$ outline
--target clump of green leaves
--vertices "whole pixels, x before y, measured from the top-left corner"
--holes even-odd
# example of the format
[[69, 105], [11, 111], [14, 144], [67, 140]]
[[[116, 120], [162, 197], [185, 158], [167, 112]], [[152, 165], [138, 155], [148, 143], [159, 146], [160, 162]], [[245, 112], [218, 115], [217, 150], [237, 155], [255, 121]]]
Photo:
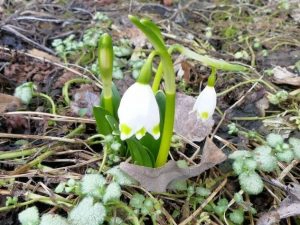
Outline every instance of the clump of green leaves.
[[55, 191], [59, 193], [66, 192], [68, 193], [73, 192], [83, 197], [81, 201], [71, 210], [67, 218], [65, 218], [55, 214], [44, 214], [41, 218], [36, 207], [31, 207], [23, 211], [19, 215], [19, 220], [22, 225], [87, 225], [85, 224], [94, 225], [99, 225], [104, 223], [104, 221], [110, 221], [112, 211], [111, 206], [120, 201], [121, 193], [121, 186], [116, 182], [112, 182], [108, 184], [103, 176], [99, 174], [86, 174], [81, 181], [76, 181], [71, 179], [58, 185]]
[[55, 188], [55, 192], [58, 193], [64, 193], [62, 192], [69, 193], [80, 194], [80, 182], [75, 180], [72, 178], [67, 181], [68, 182], [63, 182], [59, 183], [59, 185]]
[[267, 97], [270, 103], [274, 105], [277, 105], [287, 100], [288, 98], [288, 92], [284, 90], [281, 90], [276, 93], [274, 94], [269, 94]]
[[134, 193], [130, 201], [130, 205], [134, 210], [134, 212], [138, 215], [140, 214], [144, 216], [148, 215], [152, 217], [153, 219], [157, 217], [157, 216], [161, 214], [161, 203], [157, 200], [153, 198], [147, 197], [147, 198], [143, 195], [138, 193]]
[[278, 134], [270, 133], [266, 138], [266, 144], [256, 147], [253, 151], [241, 150], [236, 151], [228, 156], [229, 158], [234, 160], [232, 166], [234, 171], [238, 176], [240, 184], [242, 189], [249, 194], [253, 194], [253, 195], [261, 193], [263, 189], [263, 182], [260, 176], [256, 171], [270, 172], [274, 171], [277, 167], [278, 161], [288, 163], [295, 159], [299, 159], [300, 154], [300, 139], [294, 138], [289, 139], [289, 143], [285, 143], [283, 137]]
[[16, 196], [12, 197], [11, 198], [10, 196], [6, 198], [5, 206], [8, 206], [17, 204], [18, 200], [18, 198]]
[[40, 221], [38, 209], [34, 206], [35, 207], [30, 207], [26, 209], [20, 213], [19, 212], [18, 218], [21, 224], [24, 225], [39, 225]]
[[236, 125], [235, 123], [231, 123], [227, 125], [228, 129], [228, 134], [235, 135], [239, 132], [239, 130]]
[[23, 103], [27, 105], [30, 103], [33, 97], [34, 93], [37, 88], [32, 82], [27, 82], [17, 87], [15, 90], [14, 96], [19, 98], [21, 101]]

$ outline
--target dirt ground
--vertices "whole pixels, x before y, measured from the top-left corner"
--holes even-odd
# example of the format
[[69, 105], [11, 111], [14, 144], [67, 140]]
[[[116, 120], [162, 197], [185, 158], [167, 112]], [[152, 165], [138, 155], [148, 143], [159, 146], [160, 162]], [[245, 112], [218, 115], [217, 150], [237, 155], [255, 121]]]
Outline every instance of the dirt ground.
[[[118, 53], [118, 64], [114, 73], [114, 80], [122, 94], [134, 81], [134, 73], [140, 68], [132, 58], [143, 59], [151, 47], [146, 38], [128, 20], [129, 14], [150, 18], [160, 26], [167, 45], [180, 44], [198, 53], [231, 62], [237, 62], [251, 68], [251, 72], [241, 73], [218, 71], [216, 90], [218, 94], [218, 108], [214, 116], [214, 124], [211, 131], [215, 144], [227, 154], [238, 149], [254, 149], [268, 133], [280, 133], [284, 138], [293, 137], [300, 138], [300, 114], [299, 110], [300, 92], [300, 18], [299, 1], [240, 0], [230, 1], [223, 0], [205, 1], [182, 0], [166, 1], [121, 0], [73, 1], [58, 0], [54, 1], [36, 0], [18, 1], [0, 0], [0, 195], [0, 225], [18, 224], [18, 213], [30, 205], [27, 196], [29, 192], [55, 199], [54, 190], [59, 183], [72, 179], [78, 180], [90, 169], [97, 170], [103, 157], [102, 144], [89, 145], [87, 141], [89, 137], [97, 133], [92, 114], [92, 106], [98, 102], [101, 85], [94, 68], [97, 57], [96, 48], [92, 43], [80, 48], [81, 44], [98, 38], [104, 32], [111, 34]], [[206, 206], [205, 200], [191, 196], [187, 190], [167, 193], [154, 193], [150, 195], [162, 202], [162, 214], [157, 220], [157, 224], [235, 224], [223, 220], [221, 216], [201, 206]], [[196, 186], [200, 184], [211, 189], [213, 194], [210, 201], [215, 202], [224, 197], [231, 201], [236, 192], [240, 191], [239, 183], [231, 168], [231, 160], [227, 161], [188, 181], [189, 186]], [[176, 72], [177, 91], [190, 96], [197, 96], [201, 86], [206, 84], [210, 69], [196, 61], [174, 54], [173, 58]], [[245, 219], [243, 224], [256, 224], [257, 220], [262, 214], [278, 207], [287, 194], [275, 186], [265, 182], [263, 192], [255, 196], [245, 194]], [[277, 171], [269, 173], [259, 172], [265, 180], [278, 179], [286, 185], [291, 182], [299, 183], [299, 173], [298, 160], [289, 163], [280, 163]], [[200, 162], [200, 155], [190, 160], [197, 146], [204, 146], [200, 139], [195, 142], [184, 138], [173, 144], [172, 156], [176, 159], [185, 159], [191, 164]], [[37, 93], [28, 104], [23, 104], [13, 96], [17, 87], [26, 82], [32, 82]], [[71, 208], [36, 201], [35, 204], [41, 213], [54, 212], [65, 216]], [[122, 187], [123, 194], [122, 201], [127, 204], [131, 195], [137, 192], [148, 195], [144, 190], [137, 186]], [[288, 98], [274, 105], [269, 99], [281, 90], [288, 92]], [[287, 219], [281, 220], [281, 224], [300, 224], [300, 220], [294, 216]], [[82, 80], [70, 85], [67, 97], [63, 92], [64, 84], [73, 79]], [[229, 133], [228, 125], [234, 123], [241, 132], [234, 135]], [[75, 202], [77, 196], [73, 193], [62, 193], [62, 198]], [[140, 218], [140, 224], [154, 224], [147, 215]], [[16, 204], [6, 205], [8, 196], [19, 198]], [[51, 105], [44, 95], [52, 98], [55, 106]], [[108, 168], [115, 166], [121, 162], [111, 162]], [[229, 211], [241, 206], [233, 203]], [[253, 213], [248, 210], [251, 205], [258, 213]], [[58, 39], [66, 42], [54, 45]], [[79, 131], [80, 132], [69, 135], [72, 130]], [[206, 212], [210, 219], [204, 219]]]

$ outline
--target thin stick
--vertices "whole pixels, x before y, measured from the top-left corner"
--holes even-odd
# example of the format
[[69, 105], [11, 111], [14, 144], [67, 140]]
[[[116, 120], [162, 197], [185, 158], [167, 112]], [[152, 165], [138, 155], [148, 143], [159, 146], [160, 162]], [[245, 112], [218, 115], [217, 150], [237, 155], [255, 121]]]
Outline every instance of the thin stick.
[[[43, 117], [50, 117], [52, 121], [70, 122], [83, 123], [90, 124], [94, 124], [96, 123], [94, 119], [81, 118], [77, 117], [73, 117], [60, 115], [48, 113], [41, 112], [27, 111], [16, 111], [14, 112], [8, 112], [1, 114], [4, 115], [35, 115]], [[30, 119], [41, 120], [45, 118], [33, 117], [27, 117]]]
[[71, 143], [77, 144], [76, 143], [84, 144], [83, 140], [75, 139], [66, 138], [62, 137], [63, 138], [50, 136], [33, 135], [15, 134], [4, 133], [0, 133], [0, 138], [7, 138], [24, 139], [29, 139], [44, 140], [57, 141]]
[[195, 211], [187, 218], [182, 222], [178, 225], [185, 225], [192, 221], [195, 218], [199, 215], [204, 207], [218, 194], [225, 185], [227, 182], [227, 177], [215, 190], [200, 206], [196, 211]]

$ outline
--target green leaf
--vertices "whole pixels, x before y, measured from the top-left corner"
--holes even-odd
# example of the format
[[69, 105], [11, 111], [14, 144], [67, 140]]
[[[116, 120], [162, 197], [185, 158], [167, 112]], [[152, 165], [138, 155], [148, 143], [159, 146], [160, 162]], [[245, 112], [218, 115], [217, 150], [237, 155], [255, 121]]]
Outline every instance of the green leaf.
[[[121, 97], [117, 88], [113, 82], [112, 85], [112, 96], [113, 106], [114, 118], [118, 118], [117, 112], [118, 110], [121, 98]], [[100, 100], [100, 105], [103, 109], [104, 108], [104, 104], [103, 97], [104, 99], [103, 93], [101, 93]]]
[[130, 15], [128, 16], [131, 22], [145, 34], [153, 46], [159, 51], [163, 51], [167, 52], [166, 46], [165, 46], [160, 37], [157, 36], [157, 30], [156, 32], [151, 29], [151, 27], [148, 27], [141, 23], [141, 22], [137, 17]]
[[30, 103], [34, 93], [34, 89], [36, 89], [36, 86], [31, 82], [27, 82], [17, 87], [15, 90], [14, 96], [20, 98], [21, 102], [28, 105]]
[[131, 138], [126, 140], [126, 142], [132, 158], [134, 162], [138, 165], [149, 167], [153, 167], [154, 165], [154, 158], [149, 149], [142, 145], [139, 141], [134, 138], [136, 137], [131, 137]]
[[[148, 133], [141, 139], [141, 143], [148, 148], [151, 152], [155, 160], [157, 157], [161, 141], [161, 137], [157, 140], [156, 140]], [[164, 122], [165, 109], [165, 105], [166, 97], [163, 91], [158, 91], [156, 94], [156, 100], [158, 104], [160, 113], [160, 131], [162, 134]]]
[[106, 116], [111, 116], [110, 113], [100, 106], [94, 106], [93, 109], [93, 114], [95, 118], [96, 122], [97, 130], [100, 134], [105, 135], [111, 134], [113, 129], [112, 128], [110, 124], [106, 118]]
[[161, 41], [163, 43], [164, 43], [160, 28], [154, 23], [152, 21], [148, 19], [141, 19], [140, 22], [144, 25], [152, 30]]
[[117, 120], [112, 116], [110, 115], [106, 115], [105, 117], [111, 128], [113, 132], [119, 134], [119, 124]]

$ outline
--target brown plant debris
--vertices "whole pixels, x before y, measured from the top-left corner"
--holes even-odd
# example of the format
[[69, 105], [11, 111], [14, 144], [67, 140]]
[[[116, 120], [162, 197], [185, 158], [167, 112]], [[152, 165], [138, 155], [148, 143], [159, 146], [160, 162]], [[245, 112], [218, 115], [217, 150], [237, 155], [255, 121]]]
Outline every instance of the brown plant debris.
[[122, 170], [140, 183], [140, 185], [149, 191], [158, 192], [166, 192], [168, 186], [172, 181], [177, 180], [182, 180], [197, 176], [207, 170], [224, 161], [226, 158], [225, 154], [213, 143], [211, 139], [207, 138], [205, 144], [203, 151], [202, 159], [200, 164], [186, 168], [181, 168], [177, 165], [176, 161], [171, 160], [166, 163], [163, 167], [157, 168], [150, 168], [136, 165], [125, 162], [122, 162], [120, 165], [121, 170]]
[[266, 213], [261, 216], [257, 222], [257, 225], [267, 225], [278, 224], [280, 220], [286, 218], [294, 216], [300, 215], [300, 185], [296, 183], [293, 182], [286, 186], [282, 184], [276, 180], [272, 179], [271, 182], [273, 185], [277, 186], [286, 191], [287, 195], [285, 199], [281, 201], [280, 206], [279, 208], [270, 212]]
[[21, 102], [19, 98], [9, 95], [1, 93], [0, 94], [0, 113], [3, 113], [9, 111], [14, 111], [21, 107]]
[[93, 108], [94, 106], [99, 104], [100, 100], [99, 97], [99, 93], [98, 93], [94, 91], [92, 86], [88, 85], [81, 85], [81, 88], [77, 89], [74, 95], [74, 99], [71, 103], [71, 110], [73, 114], [83, 116], [83, 115], [88, 116], [92, 116]]
[[279, 84], [287, 84], [295, 86], [300, 86], [300, 76], [298, 76], [295, 74], [290, 72], [285, 68], [278, 66], [276, 66], [273, 70], [274, 77], [273, 78], [273, 82]]

